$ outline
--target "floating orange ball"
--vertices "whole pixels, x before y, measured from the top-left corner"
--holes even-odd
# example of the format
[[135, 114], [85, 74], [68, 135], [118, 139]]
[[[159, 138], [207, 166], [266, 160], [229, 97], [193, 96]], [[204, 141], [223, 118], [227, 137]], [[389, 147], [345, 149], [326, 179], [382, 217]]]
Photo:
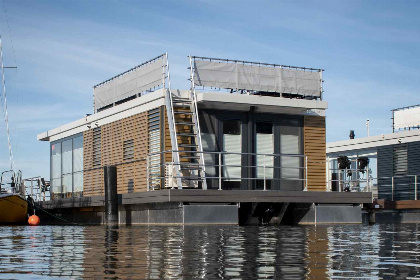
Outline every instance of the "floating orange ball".
[[33, 215], [29, 217], [28, 221], [29, 225], [34, 226], [35, 226], [39, 225], [40, 221], [39, 217], [35, 215]]

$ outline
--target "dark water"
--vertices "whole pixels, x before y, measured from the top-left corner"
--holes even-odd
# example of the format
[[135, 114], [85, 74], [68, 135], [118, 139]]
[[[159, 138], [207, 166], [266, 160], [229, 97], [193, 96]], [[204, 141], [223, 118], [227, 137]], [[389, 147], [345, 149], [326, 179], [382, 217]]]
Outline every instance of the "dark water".
[[113, 229], [102, 226], [41, 226], [37, 227], [19, 226], [0, 226], [0, 279], [67, 279], [84, 278], [99, 279], [103, 278], [116, 279], [122, 278], [141, 279], [218, 279], [331, 279], [335, 278], [352, 279], [420, 279], [420, 226], [415, 224], [379, 225], [372, 226], [354, 225], [278, 227], [200, 226], [136, 226]]

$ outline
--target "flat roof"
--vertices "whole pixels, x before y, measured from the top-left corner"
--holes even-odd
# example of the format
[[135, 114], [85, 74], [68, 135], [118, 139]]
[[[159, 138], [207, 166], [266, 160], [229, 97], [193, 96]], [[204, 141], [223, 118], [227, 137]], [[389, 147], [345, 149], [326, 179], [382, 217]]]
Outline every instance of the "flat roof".
[[396, 144], [413, 142], [420, 141], [420, 129], [414, 129], [414, 130], [385, 134], [374, 136], [359, 138], [351, 139], [340, 141], [334, 142], [330, 142], [326, 144], [327, 154], [331, 154], [341, 152], [355, 151], [358, 150], [375, 149], [379, 147]]
[[[325, 111], [329, 104], [325, 101], [284, 98], [278, 97], [216, 92], [197, 92], [197, 98], [200, 108], [239, 111], [248, 111], [251, 106], [256, 107], [256, 112], [284, 114], [311, 115], [325, 116]], [[41, 141], [54, 141], [86, 131], [92, 128], [97, 127], [143, 112], [165, 105], [165, 89], [160, 89], [150, 93], [118, 105], [88, 116], [37, 135], [37, 139]], [[188, 97], [189, 91], [172, 90], [173, 94], [184, 97]]]

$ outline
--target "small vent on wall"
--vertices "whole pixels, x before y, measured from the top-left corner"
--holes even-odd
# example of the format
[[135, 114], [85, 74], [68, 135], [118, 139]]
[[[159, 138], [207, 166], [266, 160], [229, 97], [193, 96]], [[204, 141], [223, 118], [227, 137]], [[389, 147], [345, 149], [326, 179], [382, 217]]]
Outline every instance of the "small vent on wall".
[[123, 146], [123, 161], [130, 160], [134, 159], [134, 143], [133, 139], [128, 140], [124, 141]]

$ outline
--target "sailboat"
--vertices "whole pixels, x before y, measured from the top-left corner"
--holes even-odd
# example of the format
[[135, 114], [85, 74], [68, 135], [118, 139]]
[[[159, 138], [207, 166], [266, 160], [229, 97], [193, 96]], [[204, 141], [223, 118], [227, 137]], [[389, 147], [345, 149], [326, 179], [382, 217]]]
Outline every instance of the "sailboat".
[[24, 184], [22, 180], [22, 175], [21, 171], [15, 172], [12, 170], [1, 172], [0, 185], [0, 224], [21, 223], [25, 222], [27, 218], [28, 203], [25, 197], [25, 189]]
[[1, 173], [0, 182], [0, 224], [22, 223], [27, 219], [28, 203], [25, 197], [25, 188], [21, 171], [14, 172], [14, 169], [12, 147], [10, 141], [7, 107], [6, 90], [5, 76], [4, 71], [6, 67], [4, 68], [1, 35], [0, 38], [0, 61], [2, 80], [2, 93], [1, 97], [6, 127], [7, 136], [9, 151], [10, 166], [12, 170], [5, 171]]

